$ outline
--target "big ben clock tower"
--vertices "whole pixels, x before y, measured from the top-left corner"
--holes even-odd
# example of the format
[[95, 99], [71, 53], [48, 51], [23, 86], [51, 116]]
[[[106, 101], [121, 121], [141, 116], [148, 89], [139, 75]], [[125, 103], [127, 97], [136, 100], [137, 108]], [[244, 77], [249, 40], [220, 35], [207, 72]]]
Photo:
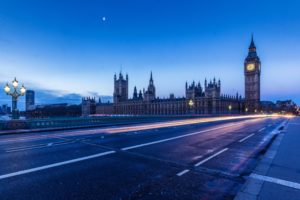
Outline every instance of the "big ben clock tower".
[[257, 56], [256, 47], [253, 40], [253, 35], [251, 41], [249, 48], [248, 54], [244, 62], [245, 87], [245, 94], [246, 112], [257, 112], [259, 108], [260, 102], [260, 81], [261, 67], [261, 63], [259, 57]]

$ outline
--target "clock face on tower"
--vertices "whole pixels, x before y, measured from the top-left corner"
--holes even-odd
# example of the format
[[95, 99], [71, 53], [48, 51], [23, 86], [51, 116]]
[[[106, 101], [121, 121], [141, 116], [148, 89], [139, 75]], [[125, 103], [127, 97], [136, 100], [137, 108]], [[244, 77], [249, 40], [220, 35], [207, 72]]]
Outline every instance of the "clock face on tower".
[[251, 63], [247, 64], [247, 68], [246, 66], [247, 70], [247, 71], [251, 71], [255, 70], [255, 64], [254, 63]]

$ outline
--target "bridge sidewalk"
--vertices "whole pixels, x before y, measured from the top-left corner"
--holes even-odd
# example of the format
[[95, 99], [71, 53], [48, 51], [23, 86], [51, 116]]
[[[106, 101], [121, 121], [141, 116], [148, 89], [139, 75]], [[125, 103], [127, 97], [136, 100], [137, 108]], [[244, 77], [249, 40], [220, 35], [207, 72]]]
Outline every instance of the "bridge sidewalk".
[[235, 199], [239, 200], [256, 199], [274, 200], [278, 199], [293, 200], [300, 199], [300, 117], [296, 117], [291, 119], [285, 128], [277, 137], [270, 148], [267, 152], [254, 171], [248, 178], [245, 185], [238, 194]]

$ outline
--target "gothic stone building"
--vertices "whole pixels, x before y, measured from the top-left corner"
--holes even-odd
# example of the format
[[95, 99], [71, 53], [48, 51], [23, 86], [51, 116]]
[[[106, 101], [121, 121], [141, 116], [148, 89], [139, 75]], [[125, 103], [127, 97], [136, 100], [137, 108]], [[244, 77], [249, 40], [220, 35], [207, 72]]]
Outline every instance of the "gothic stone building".
[[127, 74], [125, 79], [121, 71], [119, 75], [120, 76], [114, 75], [114, 84], [113, 103], [103, 103], [99, 102], [96, 107], [96, 113], [101, 114], [151, 115], [173, 115], [196, 114], [241, 114], [247, 112], [254, 112], [258, 111], [260, 102], [260, 73], [261, 69], [260, 60], [257, 55], [255, 46], [252, 38], [248, 53], [244, 63], [245, 87], [245, 99], [238, 95], [225, 95], [221, 93], [221, 81], [214, 79], [208, 82], [205, 78], [203, 87], [200, 82], [197, 83], [193, 82], [190, 84], [186, 83], [185, 88], [185, 97], [176, 98], [172, 93], [169, 98], [160, 98], [156, 96], [156, 86], [155, 88], [153, 77], [151, 71], [148, 88], [143, 90], [138, 91], [135, 86], [132, 98], [129, 98], [128, 91], [129, 79]]

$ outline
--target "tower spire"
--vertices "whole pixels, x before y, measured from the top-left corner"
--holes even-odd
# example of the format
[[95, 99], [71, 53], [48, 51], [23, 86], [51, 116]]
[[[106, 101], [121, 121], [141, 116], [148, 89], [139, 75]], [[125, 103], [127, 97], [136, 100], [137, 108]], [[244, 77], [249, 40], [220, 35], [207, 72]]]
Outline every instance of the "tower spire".
[[152, 70], [151, 72], [150, 75], [150, 82], [149, 80], [151, 86], [152, 84], [153, 86], [154, 81], [153, 80]]
[[137, 99], [138, 98], [138, 94], [136, 86], [134, 88], [133, 99]]
[[151, 70], [150, 79], [152, 81], [153, 81], [153, 77], [152, 72]]
[[251, 38], [251, 42], [249, 46], [249, 51], [255, 51], [256, 49], [256, 47], [254, 41], [253, 33], [252, 32]]

